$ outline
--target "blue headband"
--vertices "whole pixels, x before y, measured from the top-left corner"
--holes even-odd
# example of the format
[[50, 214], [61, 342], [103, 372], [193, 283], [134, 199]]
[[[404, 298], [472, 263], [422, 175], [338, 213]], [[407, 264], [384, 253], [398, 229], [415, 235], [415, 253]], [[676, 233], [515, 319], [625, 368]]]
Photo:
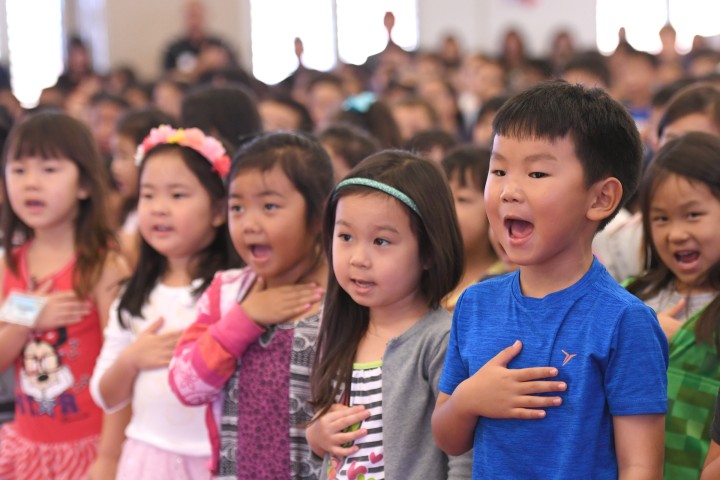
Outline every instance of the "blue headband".
[[393, 197], [402, 202], [422, 218], [422, 216], [416, 204], [408, 195], [393, 187], [378, 181], [366, 178], [358, 177], [344, 179], [335, 188], [336, 191], [345, 186], [358, 185], [376, 189], [385, 193]]

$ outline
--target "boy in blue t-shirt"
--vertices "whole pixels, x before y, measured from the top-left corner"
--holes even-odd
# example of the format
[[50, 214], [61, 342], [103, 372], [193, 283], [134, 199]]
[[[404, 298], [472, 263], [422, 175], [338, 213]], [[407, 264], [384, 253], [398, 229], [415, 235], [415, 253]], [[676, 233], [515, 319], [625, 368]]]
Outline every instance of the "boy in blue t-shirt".
[[484, 197], [491, 226], [511, 260], [520, 266], [517, 272], [482, 282], [467, 289], [457, 302], [433, 423], [433, 432], [439, 447], [454, 456], [474, 448], [473, 478], [571, 479], [662, 479], [664, 420], [667, 404], [667, 341], [652, 310], [617, 284], [592, 254], [591, 243], [596, 232], [605, 226], [638, 186], [643, 148], [636, 126], [624, 108], [601, 90], [555, 81], [537, 85], [507, 101], [494, 120], [495, 139]]

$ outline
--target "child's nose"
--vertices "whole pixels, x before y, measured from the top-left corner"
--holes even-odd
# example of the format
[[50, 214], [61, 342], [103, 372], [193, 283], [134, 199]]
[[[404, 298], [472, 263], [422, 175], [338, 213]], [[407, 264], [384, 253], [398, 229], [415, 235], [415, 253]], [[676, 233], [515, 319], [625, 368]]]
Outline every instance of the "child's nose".
[[164, 215], [168, 213], [167, 202], [157, 198], [152, 200], [151, 209], [152, 214], [157, 215]]
[[361, 246], [357, 246], [351, 251], [350, 264], [353, 266], [359, 268], [367, 268], [370, 264], [370, 260], [368, 255], [366, 249]]
[[256, 232], [260, 230], [260, 223], [256, 214], [252, 210], [248, 209], [243, 215], [241, 220], [242, 224], [242, 228], [244, 232]]
[[521, 200], [522, 196], [522, 191], [519, 185], [513, 181], [509, 180], [504, 183], [500, 197], [503, 202], [517, 202]]
[[689, 233], [687, 229], [682, 223], [678, 222], [673, 222], [670, 227], [668, 238], [671, 242], [683, 242], [689, 238]]

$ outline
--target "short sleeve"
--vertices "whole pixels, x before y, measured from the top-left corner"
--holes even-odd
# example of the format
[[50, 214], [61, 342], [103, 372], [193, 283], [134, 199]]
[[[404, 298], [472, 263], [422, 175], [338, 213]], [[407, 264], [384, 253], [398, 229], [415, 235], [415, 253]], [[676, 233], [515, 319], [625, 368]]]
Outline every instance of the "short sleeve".
[[103, 333], [104, 339], [101, 351], [96, 361], [90, 383], [90, 390], [92, 398], [98, 406], [108, 413], [113, 413], [120, 410], [130, 403], [131, 397], [112, 407], [107, 406], [100, 390], [100, 383], [102, 378], [105, 373], [116, 361], [125, 348], [132, 344], [136, 338], [136, 334], [128, 328], [123, 328], [120, 323], [119, 304], [119, 297], [115, 299], [110, 308], [108, 322]]
[[667, 388], [668, 342], [652, 309], [644, 305], [631, 305], [623, 313], [617, 324], [613, 337], [604, 381], [610, 414], [614, 416], [620, 415], [663, 414], [667, 412]]
[[444, 364], [439, 384], [439, 391], [446, 394], [451, 395], [460, 383], [469, 378], [469, 373], [467, 365], [462, 359], [460, 347], [459, 338], [462, 334], [463, 316], [464, 311], [463, 306], [463, 300], [466, 294], [467, 289], [459, 298], [454, 311], [447, 349], [445, 357]]

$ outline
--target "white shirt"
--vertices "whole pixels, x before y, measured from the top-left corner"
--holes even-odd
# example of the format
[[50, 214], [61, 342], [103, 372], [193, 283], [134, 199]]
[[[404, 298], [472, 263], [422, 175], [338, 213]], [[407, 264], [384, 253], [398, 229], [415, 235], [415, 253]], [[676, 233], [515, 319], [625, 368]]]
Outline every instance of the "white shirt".
[[[182, 455], [209, 456], [211, 451], [205, 417], [205, 409], [200, 407], [190, 407], [182, 405], [170, 389], [168, 381], [168, 367], [141, 371], [135, 379], [132, 400], [132, 418], [125, 432], [127, 437], [147, 443], [164, 450]], [[105, 340], [91, 379], [91, 393], [96, 403], [107, 412], [117, 411], [129, 403], [129, 401], [109, 409], [105, 403], [99, 389], [100, 380], [105, 372], [116, 360], [122, 351], [136, 339], [139, 334], [159, 318], [163, 317], [164, 323], [159, 333], [185, 329], [196, 320], [196, 304], [190, 292], [197, 283], [197, 279], [192, 286], [170, 287], [160, 284], [156, 285], [142, 309], [142, 318], [130, 317], [130, 329], [123, 328], [119, 323], [118, 308], [119, 299], [115, 300], [110, 308], [108, 324], [104, 332]]]

